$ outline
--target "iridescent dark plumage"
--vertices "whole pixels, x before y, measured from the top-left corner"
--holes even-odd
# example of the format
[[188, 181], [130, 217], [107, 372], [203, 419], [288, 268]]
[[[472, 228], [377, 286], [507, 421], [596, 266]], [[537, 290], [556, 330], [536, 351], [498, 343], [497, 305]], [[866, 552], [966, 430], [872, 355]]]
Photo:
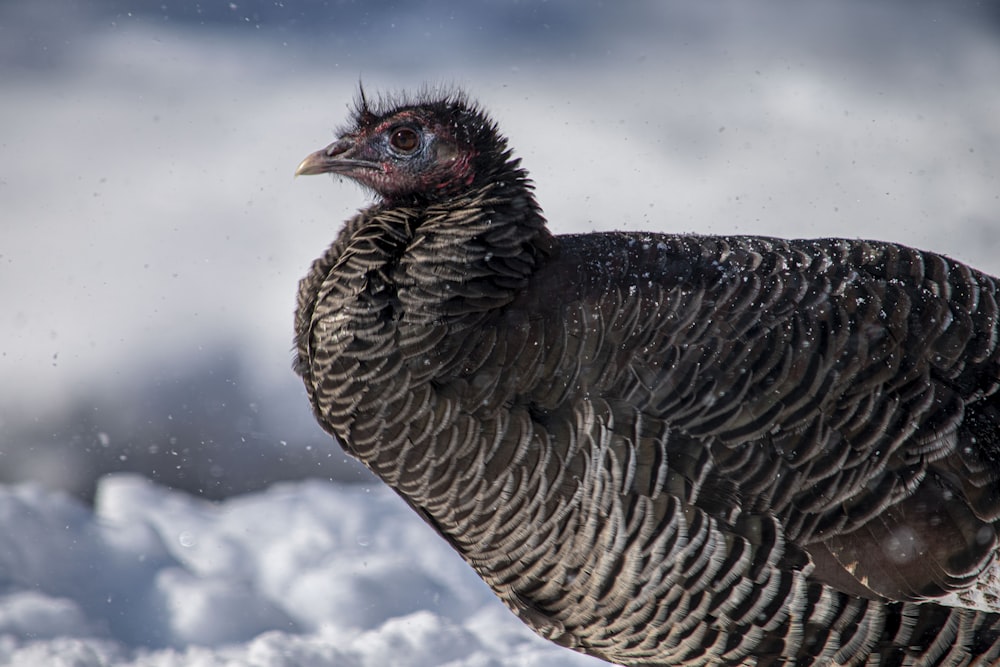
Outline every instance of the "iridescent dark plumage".
[[625, 665], [989, 665], [1000, 659], [1000, 603], [995, 596], [1000, 515], [1000, 336], [996, 279], [942, 256], [894, 244], [836, 239], [804, 240], [618, 233], [554, 236], [548, 232], [526, 176], [488, 116], [461, 95], [425, 96], [372, 109], [363, 101], [339, 141], [303, 160], [298, 173], [331, 172], [351, 177], [377, 192], [380, 201], [351, 219], [300, 285], [296, 329], [297, 363], [319, 422], [443, 535], [509, 607], [542, 636], [580, 651]]

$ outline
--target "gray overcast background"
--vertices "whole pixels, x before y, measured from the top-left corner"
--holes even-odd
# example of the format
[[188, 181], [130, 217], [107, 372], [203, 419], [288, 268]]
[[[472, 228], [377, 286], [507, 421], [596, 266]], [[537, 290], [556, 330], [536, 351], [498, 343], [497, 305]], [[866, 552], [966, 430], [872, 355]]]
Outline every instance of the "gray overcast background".
[[619, 229], [681, 232], [864, 237], [894, 240], [941, 251], [1000, 275], [1000, 3], [895, 1], [553, 2], [171, 2], [0, 2], [0, 481], [34, 480], [87, 497], [98, 474], [127, 469], [215, 498], [300, 476], [365, 479], [313, 422], [298, 380], [289, 370], [295, 283], [366, 196], [358, 187], [324, 178], [291, 179], [298, 160], [331, 140], [361, 79], [370, 91], [444, 83], [464, 86], [495, 114], [537, 183], [538, 197], [557, 233]]

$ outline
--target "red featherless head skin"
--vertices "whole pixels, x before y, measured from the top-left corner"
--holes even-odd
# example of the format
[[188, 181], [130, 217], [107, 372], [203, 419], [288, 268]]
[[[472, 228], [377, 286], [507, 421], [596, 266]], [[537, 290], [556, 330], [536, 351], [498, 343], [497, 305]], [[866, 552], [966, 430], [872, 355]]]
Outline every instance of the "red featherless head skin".
[[403, 95], [381, 98], [375, 102], [369, 101], [362, 90], [355, 105], [350, 122], [338, 132], [338, 140], [309, 156], [297, 168], [296, 175], [331, 173], [348, 177], [370, 189], [384, 201], [392, 203], [414, 203], [440, 201], [481, 185], [505, 170], [514, 169], [504, 137], [500, 136], [495, 125], [480, 108], [459, 91], [442, 94], [427, 92], [411, 97]]

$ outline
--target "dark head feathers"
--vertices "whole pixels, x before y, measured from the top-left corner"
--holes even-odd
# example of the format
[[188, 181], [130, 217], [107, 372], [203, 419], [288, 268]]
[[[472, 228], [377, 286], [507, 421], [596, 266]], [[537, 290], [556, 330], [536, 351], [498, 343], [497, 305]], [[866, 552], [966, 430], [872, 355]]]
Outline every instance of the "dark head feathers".
[[462, 89], [452, 86], [433, 86], [425, 85], [413, 91], [379, 92], [373, 100], [365, 92], [363, 85], [359, 83], [359, 90], [353, 104], [352, 119], [361, 125], [368, 126], [401, 111], [419, 108], [431, 108], [442, 112], [464, 110], [485, 117], [485, 113]]
[[421, 110], [449, 125], [456, 140], [468, 146], [475, 147], [479, 153], [490, 151], [494, 157], [502, 157], [504, 163], [510, 156], [506, 138], [502, 136], [497, 125], [485, 110], [463, 90], [454, 86], [424, 86], [414, 91], [381, 92], [373, 99], [368, 96], [359, 81], [359, 90], [353, 104], [349, 125], [338, 129], [339, 135], [371, 129], [390, 117], [406, 111]]

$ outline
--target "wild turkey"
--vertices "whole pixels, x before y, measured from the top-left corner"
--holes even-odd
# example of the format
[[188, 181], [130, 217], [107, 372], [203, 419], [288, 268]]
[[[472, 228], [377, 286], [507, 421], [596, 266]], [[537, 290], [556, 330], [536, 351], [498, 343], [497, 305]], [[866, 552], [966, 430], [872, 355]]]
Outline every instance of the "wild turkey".
[[319, 422], [442, 535], [526, 624], [558, 644], [622, 665], [987, 665], [1000, 663], [1000, 601], [996, 579], [1000, 522], [1000, 333], [996, 279], [941, 255], [883, 242], [621, 233], [553, 236], [547, 229], [526, 173], [487, 114], [460, 92], [369, 102], [362, 96], [339, 140], [303, 160], [296, 174], [334, 173], [373, 189], [379, 201], [353, 217], [299, 285], [295, 361]]

